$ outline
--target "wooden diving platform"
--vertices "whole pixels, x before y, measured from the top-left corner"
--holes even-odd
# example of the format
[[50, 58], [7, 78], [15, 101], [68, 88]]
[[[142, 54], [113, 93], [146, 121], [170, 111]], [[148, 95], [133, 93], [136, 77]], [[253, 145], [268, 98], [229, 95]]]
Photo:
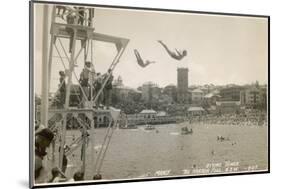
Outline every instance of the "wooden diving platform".
[[52, 34], [57, 37], [64, 38], [70, 38], [73, 36], [73, 32], [75, 28], [77, 30], [76, 37], [77, 40], [84, 40], [88, 39], [90, 35], [92, 35], [94, 28], [80, 25], [70, 24], [57, 23], [53, 23], [51, 27], [51, 34]]
[[73, 36], [73, 32], [75, 28], [77, 32], [76, 34], [76, 38], [77, 40], [81, 40], [92, 39], [92, 40], [105, 42], [112, 43], [116, 44], [118, 51], [120, 47], [122, 47], [126, 46], [129, 41], [129, 39], [117, 37], [109, 35], [98, 33], [94, 32], [94, 28], [86, 26], [71, 24], [56, 23], [52, 23], [51, 30], [51, 34], [52, 34], [57, 37], [64, 38], [70, 38]]

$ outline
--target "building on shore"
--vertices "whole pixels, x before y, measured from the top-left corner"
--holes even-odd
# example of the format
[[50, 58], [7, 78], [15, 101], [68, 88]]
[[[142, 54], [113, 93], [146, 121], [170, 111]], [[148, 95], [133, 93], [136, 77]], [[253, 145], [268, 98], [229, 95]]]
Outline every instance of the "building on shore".
[[129, 126], [136, 125], [155, 124], [164, 124], [175, 123], [180, 120], [180, 118], [176, 116], [173, 116], [169, 115], [164, 111], [160, 111], [158, 112], [154, 110], [150, 109], [145, 109], [140, 112], [141, 113], [131, 114], [127, 114], [126, 116], [127, 122]]
[[150, 103], [154, 101], [157, 101], [159, 98], [161, 94], [161, 88], [158, 87], [158, 85], [152, 82], [147, 82], [142, 85], [142, 97], [141, 97], [144, 102], [146, 103]]
[[242, 105], [248, 108], [259, 108], [266, 109], [267, 95], [267, 88], [265, 87], [254, 86], [250, 86], [250, 87], [240, 92], [240, 99], [241, 105]]
[[178, 68], [177, 71], [177, 102], [183, 104], [189, 103], [189, 99], [188, 84], [188, 75], [189, 69], [187, 68]]
[[203, 91], [200, 89], [198, 88], [191, 91], [191, 100], [192, 104], [195, 104], [200, 105], [202, 103], [204, 95]]
[[221, 95], [220, 101], [240, 101], [240, 93], [243, 89], [244, 91], [244, 87], [233, 85], [232, 85], [221, 89], [220, 92], [220, 97]]
[[205, 114], [206, 112], [202, 107], [198, 106], [199, 107], [189, 107], [188, 110], [188, 116], [192, 116], [190, 117], [197, 116], [201, 116]]
[[241, 105], [240, 101], [217, 101], [216, 104], [216, 110], [218, 114], [240, 113], [241, 109]]
[[157, 114], [158, 113], [154, 110], [150, 109], [144, 109], [146, 110], [142, 110], [138, 115], [139, 118], [148, 119], [155, 118]]
[[241, 91], [245, 90], [244, 89], [244, 87], [231, 84], [232, 85], [227, 85], [227, 86], [220, 89], [219, 97], [220, 95], [219, 101], [216, 101], [216, 110], [218, 114], [237, 113], [241, 112], [241, 108], [240, 95]]
[[132, 100], [137, 100], [141, 98], [142, 94], [142, 92], [136, 89], [129, 87], [125, 86], [123, 83], [121, 76], [120, 76], [116, 79], [118, 80], [114, 80], [113, 85], [113, 92], [112, 90], [113, 96], [113, 100], [115, 103], [120, 102], [122, 102]]
[[212, 93], [209, 93], [205, 95], [204, 94], [203, 100], [203, 104], [207, 106], [208, 107], [217, 105], [216, 104], [216, 102], [220, 100], [221, 96], [215, 93], [211, 92]]
[[171, 98], [172, 102], [172, 103], [177, 102], [177, 87], [175, 85], [171, 84], [169, 86], [168, 84], [165, 88], [164, 86], [163, 93], [163, 94], [169, 96]]

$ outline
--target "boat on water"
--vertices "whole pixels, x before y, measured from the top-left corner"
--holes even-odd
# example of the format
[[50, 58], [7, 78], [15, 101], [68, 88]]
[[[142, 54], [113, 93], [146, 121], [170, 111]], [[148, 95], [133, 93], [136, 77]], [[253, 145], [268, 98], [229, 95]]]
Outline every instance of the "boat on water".
[[181, 134], [183, 135], [192, 134], [193, 132], [192, 128], [190, 129], [187, 127], [182, 127], [181, 130]]
[[154, 130], [155, 128], [155, 126], [148, 124], [145, 126], [145, 130]]
[[120, 127], [120, 129], [135, 129], [139, 128], [135, 125], [127, 125]]

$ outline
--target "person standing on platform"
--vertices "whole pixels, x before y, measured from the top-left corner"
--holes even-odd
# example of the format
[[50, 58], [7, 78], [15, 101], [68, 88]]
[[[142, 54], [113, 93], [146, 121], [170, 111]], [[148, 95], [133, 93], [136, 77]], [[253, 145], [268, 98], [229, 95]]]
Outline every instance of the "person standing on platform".
[[[72, 51], [73, 41], [74, 32], [73, 28], [69, 27], [66, 27], [66, 30], [70, 36], [69, 49], [69, 53], [73, 52]], [[68, 14], [66, 18], [67, 25], [68, 24], [73, 25], [75, 23], [76, 15], [71, 13], [72, 14]]]
[[[100, 90], [101, 90], [102, 86], [103, 79], [101, 74], [99, 73], [97, 73], [95, 77], [94, 88], [95, 92], [94, 96], [96, 97], [96, 94], [97, 96]], [[96, 101], [96, 107], [99, 107], [103, 99], [103, 91], [101, 91]]]
[[104, 90], [104, 103], [106, 107], [106, 109], [109, 109], [110, 104], [111, 106], [112, 91], [113, 87], [112, 86], [113, 78], [115, 77], [113, 77], [111, 69], [109, 69], [107, 73], [104, 75], [104, 79], [105, 81], [108, 77], [108, 79], [105, 85]]
[[89, 79], [90, 89], [89, 96], [88, 100], [90, 101], [92, 100], [95, 93], [95, 86], [94, 86], [96, 78], [96, 74], [93, 63], [90, 62], [90, 72]]
[[65, 76], [66, 78], [64, 71], [59, 71], [60, 78], [59, 79], [59, 101], [60, 101], [59, 103], [59, 107], [63, 108], [64, 106], [66, 95], [66, 91]]
[[[89, 61], [85, 62], [85, 65], [80, 75], [80, 77], [79, 82], [82, 88], [82, 91], [80, 88], [80, 100], [81, 98], [83, 103], [84, 102], [88, 100], [89, 96], [89, 79], [91, 71], [91, 62], [87, 62]], [[84, 93], [87, 96], [85, 97], [84, 98]]]
[[83, 7], [79, 7], [77, 8], [78, 12], [78, 24], [83, 25], [84, 24], [85, 16], [85, 8]]
[[89, 10], [88, 8], [89, 12], [88, 25], [90, 28], [92, 20], [94, 17], [94, 8], [89, 8]]

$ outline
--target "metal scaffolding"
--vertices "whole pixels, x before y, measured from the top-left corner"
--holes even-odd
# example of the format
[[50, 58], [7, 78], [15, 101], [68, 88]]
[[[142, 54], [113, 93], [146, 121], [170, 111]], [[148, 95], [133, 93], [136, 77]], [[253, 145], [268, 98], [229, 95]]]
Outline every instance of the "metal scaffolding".
[[[98, 112], [102, 111], [107, 114], [112, 118], [111, 110], [102, 110], [94, 108], [93, 104], [95, 104], [111, 75], [118, 63], [129, 41], [128, 39], [112, 36], [94, 32], [93, 22], [94, 14], [94, 8], [86, 8], [66, 6], [65, 5], [63, 13], [59, 15], [59, 10], [62, 6], [57, 7], [55, 4], [52, 8], [50, 35], [49, 57], [46, 55], [47, 51], [46, 42], [48, 39], [45, 34], [44, 42], [43, 57], [44, 58], [42, 72], [42, 96], [46, 95], [42, 101], [41, 118], [43, 124], [50, 127], [53, 131], [57, 131], [57, 138], [59, 141], [59, 161], [55, 162], [55, 144], [52, 145], [52, 161], [54, 165], [58, 163], [57, 167], [62, 171], [63, 165], [63, 156], [70, 154], [78, 148], [73, 149], [71, 144], [69, 150], [64, 150], [66, 142], [66, 130], [69, 117], [72, 117], [77, 120], [81, 128], [82, 136], [76, 141], [78, 146], [82, 146], [83, 155], [81, 171], [85, 174], [86, 164], [86, 146], [88, 135], [90, 135], [94, 140], [94, 121], [93, 116]], [[99, 41], [116, 44], [115, 45], [117, 52], [109, 67], [110, 72], [109, 72], [104, 80], [100, 89], [95, 96], [92, 94], [93, 78], [90, 78], [91, 97], [87, 106], [85, 105], [81, 107], [74, 108], [70, 107], [70, 102], [71, 88], [74, 79], [79, 83], [79, 87], [84, 99], [88, 100], [88, 96], [79, 82], [79, 79], [75, 73], [75, 69], [78, 65], [78, 57], [84, 52], [84, 57], [83, 61], [86, 62], [87, 58], [91, 57], [91, 63], [93, 63], [93, 41]], [[54, 54], [54, 49], [57, 53], [59, 59], [65, 70], [67, 80], [65, 81], [66, 87], [64, 107], [60, 108], [55, 108], [49, 105], [49, 93], [51, 73]], [[101, 168], [102, 162], [109, 144], [113, 131], [116, 126], [116, 120], [111, 119], [111, 120], [106, 133], [104, 145], [98, 156], [95, 166], [90, 169], [99, 173]], [[67, 51], [62, 39], [67, 39], [69, 44], [69, 52]], [[90, 120], [90, 124], [87, 124], [81, 117], [81, 113]], [[48, 120], [52, 119], [55, 115], [58, 117], [54, 119], [56, 124], [48, 124]], [[44, 10], [46, 14], [44, 22], [48, 22], [48, 7]], [[76, 53], [77, 41], [81, 41], [81, 47]], [[48, 23], [44, 23], [43, 31], [46, 32]], [[94, 144], [92, 139], [92, 156], [93, 156]], [[62, 86], [62, 83], [55, 94], [56, 95]], [[90, 134], [87, 130], [91, 129]], [[68, 64], [64, 63], [66, 59]]]

